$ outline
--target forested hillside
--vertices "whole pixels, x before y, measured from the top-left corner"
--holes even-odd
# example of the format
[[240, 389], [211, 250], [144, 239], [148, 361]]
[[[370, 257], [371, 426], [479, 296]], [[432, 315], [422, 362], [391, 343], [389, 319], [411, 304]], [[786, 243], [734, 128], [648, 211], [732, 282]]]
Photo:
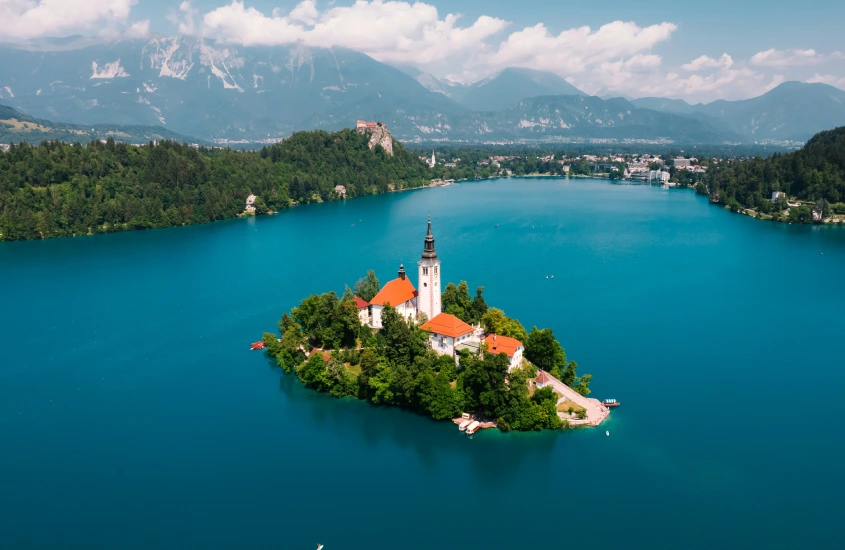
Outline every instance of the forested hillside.
[[[774, 191], [783, 191], [787, 196], [807, 201], [813, 201], [822, 217], [827, 217], [832, 203], [834, 211], [840, 209], [839, 203], [845, 200], [845, 126], [817, 134], [800, 150], [793, 153], [776, 154], [771, 157], [732, 161], [721, 165], [709, 172], [705, 180], [706, 190], [703, 186], [699, 191], [709, 193], [712, 200], [736, 209], [740, 206], [757, 209], [764, 213], [777, 213], [787, 208], [786, 196], [772, 203], [771, 198]], [[794, 220], [789, 221], [809, 221], [805, 219]]]
[[368, 137], [350, 130], [331, 133], [321, 131], [297, 133], [280, 143], [254, 152], [198, 148], [167, 141], [155, 146], [136, 147], [111, 141], [71, 145], [55, 142], [44, 142], [37, 146], [19, 145], [0, 155], [0, 240], [18, 240], [78, 235], [202, 223], [235, 217], [244, 211], [246, 198], [252, 193], [259, 197], [255, 204], [258, 214], [287, 207], [294, 201], [304, 203], [338, 199], [335, 185], [345, 185], [347, 197], [387, 192], [391, 183], [398, 188], [416, 187], [428, 182], [428, 167], [398, 142], [393, 142], [393, 156], [387, 155], [380, 146], [368, 149]]

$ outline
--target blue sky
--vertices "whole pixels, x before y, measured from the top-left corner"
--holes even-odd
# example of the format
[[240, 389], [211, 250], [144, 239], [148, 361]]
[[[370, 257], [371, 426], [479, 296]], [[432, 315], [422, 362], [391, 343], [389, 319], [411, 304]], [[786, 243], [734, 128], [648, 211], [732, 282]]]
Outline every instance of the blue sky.
[[845, 25], [844, 3], [824, 0], [749, 2], [718, 0], [693, 4], [667, 0], [535, 1], [464, 0], [457, 2], [426, 0], [415, 4], [385, 0], [188, 0], [0, 0], [1, 38], [9, 40], [80, 33], [87, 34], [147, 36], [151, 33], [198, 35], [237, 45], [288, 45], [297, 43], [317, 47], [349, 47], [388, 63], [415, 66], [438, 77], [470, 83], [511, 65], [556, 72], [588, 93], [616, 92], [634, 96], [659, 95], [697, 101], [745, 98], [760, 94], [786, 80], [822, 82], [845, 89], [845, 43], [840, 34]]

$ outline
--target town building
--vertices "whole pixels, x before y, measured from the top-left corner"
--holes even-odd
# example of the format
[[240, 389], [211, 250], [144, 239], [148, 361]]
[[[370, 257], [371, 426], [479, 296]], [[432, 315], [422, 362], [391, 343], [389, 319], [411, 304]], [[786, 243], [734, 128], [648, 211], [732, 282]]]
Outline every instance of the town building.
[[246, 200], [246, 206], [245, 210], [248, 212], [255, 212], [256, 208], [255, 209], [254, 203], [256, 199], [256, 197], [254, 194], [250, 194]]
[[344, 198], [346, 197], [346, 189], [344, 185], [336, 185], [334, 189], [336, 193], [340, 196]]
[[423, 330], [430, 332], [429, 342], [432, 350], [442, 355], [449, 355], [455, 358], [455, 350], [456, 346], [470, 341], [474, 336], [476, 329], [453, 315], [445, 313], [440, 313], [419, 327]]
[[514, 338], [494, 334], [490, 334], [485, 338], [484, 342], [487, 346], [487, 352], [494, 354], [505, 353], [508, 357], [510, 362], [509, 371], [520, 366], [523, 356], [524, 346], [522, 342]]
[[358, 120], [356, 125], [356, 129], [361, 128], [374, 128], [379, 125], [378, 124], [377, 122], [369, 122], [362, 120]]
[[771, 199], [774, 203], [778, 198], [786, 196], [784, 192], [777, 191], [773, 191], [775, 192], [772, 192]]
[[692, 159], [677, 158], [673, 160], [673, 166], [678, 169], [689, 169], [692, 165]]

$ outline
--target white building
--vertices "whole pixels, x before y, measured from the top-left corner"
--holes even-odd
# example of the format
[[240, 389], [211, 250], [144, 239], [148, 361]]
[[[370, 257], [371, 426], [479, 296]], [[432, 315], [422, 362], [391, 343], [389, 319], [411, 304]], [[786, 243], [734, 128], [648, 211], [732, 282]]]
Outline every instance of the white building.
[[442, 355], [449, 355], [455, 358], [455, 346], [464, 343], [469, 342], [474, 336], [476, 329], [458, 318], [452, 315], [445, 313], [440, 313], [419, 327], [423, 330], [430, 332], [429, 342], [432, 350]]
[[417, 291], [406, 275], [403, 265], [400, 265], [397, 279], [387, 282], [370, 302], [372, 310], [372, 327], [377, 328], [382, 328], [382, 311], [385, 305], [391, 305], [403, 318], [412, 319], [417, 315]]
[[421, 258], [418, 262], [418, 295], [418, 307], [420, 312], [424, 314], [429, 321], [441, 313], [440, 268], [440, 262], [434, 249], [434, 240], [431, 229], [431, 221], [429, 216], [427, 233], [424, 243], [424, 250]]
[[359, 319], [362, 324], [370, 324], [370, 305], [368, 302], [357, 296], [355, 297], [357, 305]]
[[245, 210], [249, 212], [254, 212], [256, 209], [254, 205], [255, 199], [256, 201], [256, 197], [254, 194], [250, 194], [246, 200], [246, 206]]
[[648, 171], [648, 181], [654, 181], [664, 183], [668, 182], [670, 178], [669, 172], [661, 171]]
[[433, 150], [432, 155], [430, 160], [428, 163], [430, 167], [434, 167], [435, 165], [435, 154]]
[[772, 192], [771, 199], [774, 203], [777, 199], [781, 197], [785, 197], [785, 192], [776, 191]]
[[673, 167], [680, 169], [689, 169], [692, 165], [692, 159], [677, 158], [673, 160]]
[[545, 371], [541, 371], [538, 375], [535, 380], [535, 385], [538, 390], [550, 384], [551, 382], [550, 378]]
[[508, 357], [510, 362], [509, 371], [517, 367], [521, 364], [523, 355], [524, 348], [523, 344], [519, 340], [509, 337], [494, 334], [490, 334], [485, 338], [484, 342], [487, 346], [487, 352], [493, 354], [505, 353]]

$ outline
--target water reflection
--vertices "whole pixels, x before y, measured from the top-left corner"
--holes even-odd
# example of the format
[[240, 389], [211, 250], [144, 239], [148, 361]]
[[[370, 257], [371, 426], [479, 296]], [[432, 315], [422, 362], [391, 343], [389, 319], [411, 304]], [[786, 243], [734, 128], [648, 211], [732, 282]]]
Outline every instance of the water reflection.
[[354, 437], [372, 450], [388, 445], [411, 450], [428, 470], [442, 467], [444, 462], [467, 461], [471, 464], [470, 470], [480, 477], [507, 480], [521, 474], [519, 467], [528, 462], [534, 467], [546, 467], [556, 447], [577, 434], [573, 432], [502, 433], [497, 430], [482, 430], [470, 439], [449, 422], [438, 422], [409, 411], [387, 406], [377, 406], [352, 398], [337, 398], [305, 388], [294, 375], [288, 375], [274, 366], [279, 375], [279, 390], [298, 413], [306, 414], [316, 429], [344, 438]]

